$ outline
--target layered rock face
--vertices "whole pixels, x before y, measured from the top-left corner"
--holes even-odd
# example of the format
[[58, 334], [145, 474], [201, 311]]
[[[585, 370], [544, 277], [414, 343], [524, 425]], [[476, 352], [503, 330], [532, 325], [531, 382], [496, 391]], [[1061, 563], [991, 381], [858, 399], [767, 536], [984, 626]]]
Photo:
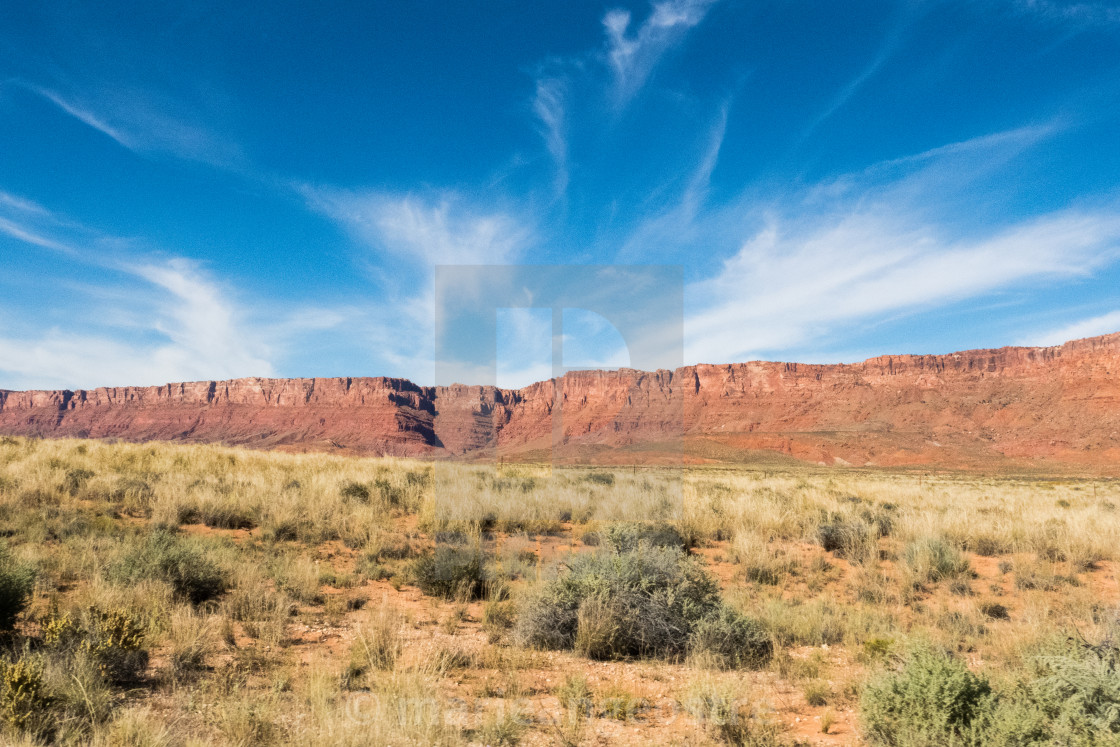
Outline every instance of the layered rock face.
[[550, 453], [557, 459], [627, 463], [682, 458], [691, 461], [734, 461], [769, 452], [826, 464], [928, 465], [958, 468], [1064, 466], [1120, 473], [1120, 337], [1120, 333], [1048, 347], [968, 351], [944, 356], [885, 356], [850, 365], [812, 365], [766, 362], [691, 366], [671, 371], [587, 371], [513, 390], [477, 386], [423, 387], [394, 378], [256, 379], [72, 391], [0, 392], [0, 433], [12, 435], [215, 442], [265, 448], [342, 450], [352, 453], [461, 458], [540, 456]]

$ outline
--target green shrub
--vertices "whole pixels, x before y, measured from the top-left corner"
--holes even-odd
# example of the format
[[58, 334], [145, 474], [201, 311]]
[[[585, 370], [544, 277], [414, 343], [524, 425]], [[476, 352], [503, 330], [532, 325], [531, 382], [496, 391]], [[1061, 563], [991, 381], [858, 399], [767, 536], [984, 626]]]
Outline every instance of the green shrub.
[[487, 576], [482, 551], [476, 548], [453, 547], [444, 545], [438, 547], [433, 554], [419, 558], [412, 564], [411, 573], [413, 580], [423, 593], [447, 599], [476, 599], [481, 596]]
[[202, 549], [178, 535], [166, 530], [158, 530], [148, 535], [146, 539], [127, 554], [110, 570], [110, 576], [120, 583], [128, 584], [144, 578], [164, 580], [171, 585], [176, 595], [196, 605], [214, 598], [225, 592], [229, 585], [226, 573]]
[[1109, 638], [1100, 644], [1070, 643], [1067, 651], [1038, 658], [1036, 662], [1040, 669], [1040, 676], [1028, 684], [1025, 696], [1026, 709], [1044, 715], [1049, 722], [1046, 729], [1059, 744], [1117, 744], [1120, 739], [1120, 643]]
[[990, 686], [986, 679], [972, 673], [963, 662], [943, 654], [922, 648], [913, 651], [900, 671], [887, 673], [871, 681], [863, 690], [860, 705], [867, 738], [872, 744], [905, 747], [944, 745], [986, 745], [985, 731], [993, 714], [995, 703]]
[[0, 543], [0, 633], [12, 630], [19, 615], [29, 603], [34, 584], [35, 575], [32, 568], [15, 560], [6, 546]]
[[602, 659], [635, 656], [677, 656], [685, 653], [694, 627], [699, 621], [720, 612], [718, 585], [695, 560], [676, 548], [642, 546], [639, 550], [625, 552], [601, 552], [576, 556], [572, 561], [568, 573], [546, 585], [521, 608], [517, 631], [519, 639], [528, 645], [549, 649], [578, 649], [593, 658]]
[[884, 659], [891, 651], [895, 642], [890, 638], [878, 637], [874, 637], [864, 641], [861, 654], [863, 659], [867, 661], [875, 661]]
[[707, 657], [712, 663], [721, 668], [756, 668], [766, 664], [771, 659], [773, 646], [770, 635], [757, 620], [745, 616], [725, 605], [721, 605], [717, 612], [697, 621], [693, 627], [689, 643], [690, 653]]
[[617, 522], [609, 525], [601, 534], [605, 544], [617, 553], [631, 552], [643, 545], [686, 549], [686, 543], [679, 531], [670, 525], [660, 522]]

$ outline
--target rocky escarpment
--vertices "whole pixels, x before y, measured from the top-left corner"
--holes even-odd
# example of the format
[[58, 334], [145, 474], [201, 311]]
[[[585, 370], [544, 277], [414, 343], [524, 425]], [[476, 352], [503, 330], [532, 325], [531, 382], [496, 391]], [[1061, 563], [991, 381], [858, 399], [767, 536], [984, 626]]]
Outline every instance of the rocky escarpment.
[[559, 458], [628, 462], [659, 458], [657, 454], [682, 453], [692, 461], [736, 459], [766, 451], [815, 462], [888, 465], [925, 464], [952, 467], [1067, 465], [1120, 473], [1120, 333], [1043, 348], [1016, 347], [941, 355], [882, 356], [849, 366], [765, 362], [691, 366], [671, 371], [586, 371], [512, 390], [481, 386], [421, 387], [401, 378], [247, 379], [77, 391], [0, 392], [0, 434], [216, 442], [265, 448], [343, 449], [349, 452], [434, 457], [523, 456], [549, 450]]

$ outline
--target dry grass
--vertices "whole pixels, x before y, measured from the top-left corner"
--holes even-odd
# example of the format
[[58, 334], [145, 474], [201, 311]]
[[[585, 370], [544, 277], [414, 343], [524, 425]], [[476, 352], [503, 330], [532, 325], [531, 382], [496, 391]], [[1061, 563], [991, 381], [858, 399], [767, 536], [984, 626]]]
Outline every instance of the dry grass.
[[[12, 744], [425, 744], [734, 743], [858, 743], [862, 729], [853, 711], [864, 682], [919, 640], [953, 652], [997, 682], [1012, 682], [1033, 668], [1039, 650], [1070, 638], [1099, 640], [1116, 620], [1120, 487], [1112, 481], [805, 469], [553, 469], [535, 465], [491, 466], [262, 453], [208, 446], [4, 439], [0, 441], [0, 528], [13, 560], [35, 570], [34, 593], [3, 653], [10, 662], [40, 648], [62, 726], [51, 733], [26, 734], [8, 725], [0, 738]], [[518, 647], [511, 632], [524, 600], [565, 572], [571, 553], [598, 552], [612, 520], [666, 521], [720, 583], [723, 600], [763, 624], [775, 652], [765, 671], [714, 669], [701, 661], [631, 660], [591, 663], [577, 652], [538, 652]], [[43, 645], [45, 621], [69, 611], [76, 619], [92, 608], [123, 611], [142, 626], [149, 663], [140, 680], [125, 687], [90, 677], [74, 685], [64, 673], [78, 664]], [[225, 592], [194, 604], [175, 589], [185, 581], [178, 569], [157, 574], [124, 566], [142, 561], [135, 551], [156, 531], [167, 531], [218, 570]], [[459, 594], [450, 580], [446, 599], [421, 595], [414, 574], [440, 545], [482, 554], [482, 585]]]

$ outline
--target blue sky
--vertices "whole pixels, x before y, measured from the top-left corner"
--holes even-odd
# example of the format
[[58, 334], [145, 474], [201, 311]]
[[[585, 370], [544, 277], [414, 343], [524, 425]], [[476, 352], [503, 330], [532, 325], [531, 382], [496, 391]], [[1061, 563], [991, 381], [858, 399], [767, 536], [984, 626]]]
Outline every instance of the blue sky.
[[[0, 37], [0, 388], [71, 388], [249, 376], [392, 375], [433, 382], [433, 267], [438, 264], [665, 264], [682, 266], [684, 282], [684, 363], [772, 359], [835, 363], [890, 352], [937, 352], [1009, 344], [1043, 344], [1120, 330], [1120, 4], [1017, 1], [823, 3], [702, 0], [618, 3], [411, 2], [278, 4], [267, 14], [238, 3], [68, 3], [47, 1], [7, 7]], [[530, 309], [499, 314], [499, 384], [519, 385], [552, 373], [548, 317]], [[624, 365], [629, 361], [616, 333], [572, 314], [570, 365]]]

